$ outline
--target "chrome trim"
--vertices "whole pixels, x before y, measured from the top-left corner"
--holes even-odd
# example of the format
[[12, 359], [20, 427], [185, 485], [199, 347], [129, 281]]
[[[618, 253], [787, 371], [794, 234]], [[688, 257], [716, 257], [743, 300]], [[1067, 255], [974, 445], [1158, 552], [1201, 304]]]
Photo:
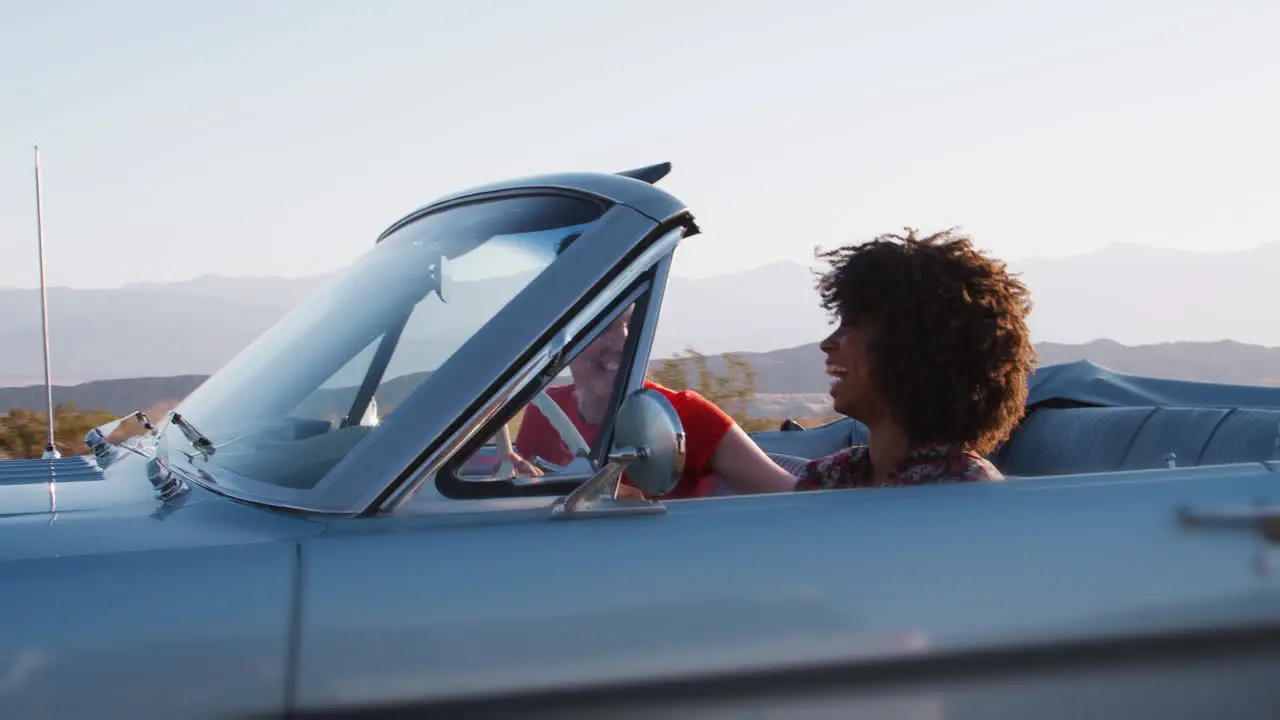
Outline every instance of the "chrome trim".
[[550, 341], [530, 360], [523, 365], [513, 376], [491, 395], [489, 401], [433, 453], [424, 464], [426, 471], [417, 473], [395, 490], [379, 512], [393, 512], [412, 499], [428, 477], [433, 481], [439, 467], [470, 441], [526, 384], [532, 381], [546, 368], [551, 365], [552, 360], [558, 353], [552, 349], [555, 343]]
[[617, 448], [609, 455], [608, 462], [603, 469], [553, 506], [550, 517], [554, 520], [584, 519], [624, 515], [641, 515], [666, 514], [666, 507], [660, 502], [643, 498], [622, 498], [618, 496], [622, 475], [633, 462], [649, 455], [649, 448]]
[[50, 354], [49, 322], [47, 308], [47, 286], [45, 244], [43, 229], [43, 210], [41, 188], [41, 169], [39, 148], [35, 145], [34, 150], [36, 210], [42, 333], [45, 389], [46, 409], [47, 443], [41, 458], [47, 460], [61, 459], [62, 455], [57, 448], [55, 440], [55, 406], [53, 400]]
[[[583, 333], [594, 323], [608, 312], [610, 306], [629, 294], [628, 304], [635, 302], [647, 288], [638, 288], [628, 293], [628, 289], [639, 280], [656, 263], [655, 256], [659, 258], [677, 244], [680, 238], [669, 239], [668, 234], [659, 238], [653, 245], [638, 256], [574, 316], [566, 321], [561, 334], [565, 336], [563, 351], [568, 352], [582, 349], [593, 340], [598, 333], [583, 338], [570, 347], [569, 342]], [[620, 304], [610, 321], [621, 313], [626, 304]], [[602, 322], [598, 330], [602, 331], [606, 324]]]
[[146, 432], [146, 436], [154, 437], [154, 427], [148, 416], [142, 411], [135, 412], [107, 422], [88, 431], [83, 438], [84, 443], [92, 453], [99, 468], [104, 470], [121, 457], [120, 450], [126, 450], [149, 460], [154, 456], [154, 451], [141, 446], [141, 439], [126, 439], [117, 445], [109, 443], [107, 439], [125, 422], [131, 419], [137, 420]]
[[[655, 267], [649, 295], [636, 339], [635, 351], [628, 369], [628, 376], [625, 384], [613, 400], [613, 407], [620, 408], [624, 399], [643, 386], [647, 376], [652, 348], [673, 260], [675, 243], [673, 251], [660, 260]], [[614, 419], [612, 415], [607, 417], [597, 440], [601, 447], [609, 447], [613, 441]], [[680, 234], [675, 244], [685, 236], [686, 228], [677, 227], [667, 232]]]
[[1180, 507], [1177, 511], [1177, 517], [1180, 524], [1187, 527], [1230, 528], [1256, 529], [1269, 523], [1280, 523], [1280, 506], [1261, 504], [1253, 506], [1218, 507], [1200, 510], [1189, 507]]
[[[674, 252], [661, 260], [655, 269], [652, 293], [646, 308], [646, 313], [637, 346], [637, 356], [632, 366], [633, 374], [638, 373], [643, 378], [647, 373], [648, 363], [651, 359], [652, 347], [664, 302], [670, 271], [674, 258]], [[671, 232], [679, 232], [684, 238], [684, 228], [677, 228]]]
[[[655, 265], [668, 264], [670, 255], [683, 236], [683, 228], [677, 227], [668, 231], [655, 240], [571, 318], [509, 379], [487, 398], [481, 408], [419, 464], [419, 468], [387, 498], [378, 512], [393, 513], [408, 503], [427, 481], [434, 483], [440, 467], [449, 460], [522, 390], [555, 360], [559, 361], [573, 339], [588, 329], [592, 323], [620, 298]], [[656, 320], [647, 313], [641, 331], [648, 334], [648, 348], [652, 342], [651, 326], [656, 326]], [[651, 299], [661, 300], [663, 287], [659, 287], [656, 279], [650, 287]], [[661, 279], [664, 287], [666, 278], [664, 273]], [[634, 376], [627, 381], [629, 386], [634, 380]]]
[[[254, 487], [261, 487], [265, 484], [222, 468], [217, 468], [218, 476], [225, 479], [221, 482], [207, 471], [195, 466], [195, 459], [203, 457], [198, 453], [188, 453], [180, 449], [164, 450], [163, 455], [156, 456], [167, 458], [166, 465], [167, 470], [179, 476], [179, 479], [216, 495], [237, 501], [278, 510], [286, 510], [309, 513], [320, 513], [335, 516], [348, 517], [356, 514], [350, 511], [339, 512], [317, 511], [307, 504], [291, 499], [299, 496], [297, 492], [284, 499], [244, 489]], [[172, 462], [171, 454], [175, 452], [186, 457], [187, 466]], [[227, 480], [233, 481], [237, 485], [229, 486]]]
[[150, 459], [147, 466], [147, 475], [150, 482], [155, 489], [157, 498], [166, 501], [188, 492], [189, 488], [183, 480], [181, 476], [174, 472], [164, 458], [158, 456]]
[[169, 423], [178, 428], [191, 444], [195, 450], [206, 457], [213, 455], [216, 449], [211, 440], [197, 429], [179, 413], [171, 410], [168, 414]]
[[[1222, 507], [1199, 510], [1184, 506], [1177, 510], [1177, 522], [1183, 529], [1192, 530], [1198, 528], [1209, 530], [1252, 530], [1267, 544], [1264, 548], [1280, 542], [1280, 506], [1260, 501], [1251, 507]], [[1269, 554], [1264, 549], [1255, 561], [1255, 569], [1262, 574], [1269, 574], [1271, 570]]]

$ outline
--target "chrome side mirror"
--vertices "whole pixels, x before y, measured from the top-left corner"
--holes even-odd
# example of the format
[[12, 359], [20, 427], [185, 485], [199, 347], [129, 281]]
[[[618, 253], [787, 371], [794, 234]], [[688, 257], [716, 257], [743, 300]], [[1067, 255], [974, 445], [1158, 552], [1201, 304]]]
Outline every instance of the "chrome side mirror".
[[553, 507], [552, 518], [569, 519], [602, 515], [663, 513], [666, 508], [660, 503], [649, 499], [619, 497], [620, 481], [624, 473], [635, 486], [647, 495], [660, 495], [669, 492], [677, 483], [683, 471], [686, 453], [684, 431], [679, 417], [670, 403], [662, 394], [652, 389], [642, 388], [626, 398], [617, 415], [614, 432], [614, 446], [603, 468]]

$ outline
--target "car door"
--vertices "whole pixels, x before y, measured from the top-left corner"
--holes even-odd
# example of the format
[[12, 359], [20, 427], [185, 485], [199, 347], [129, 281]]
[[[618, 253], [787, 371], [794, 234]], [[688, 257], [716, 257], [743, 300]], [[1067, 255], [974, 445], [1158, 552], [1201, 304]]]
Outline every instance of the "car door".
[[[1099, 640], [1119, 640], [1221, 629], [1274, 626], [1280, 619], [1280, 592], [1258, 565], [1271, 552], [1249, 531], [1185, 528], [1179, 521], [1179, 506], [1208, 511], [1275, 496], [1275, 468], [1253, 466], [1193, 468], [1107, 477], [1057, 477], [992, 484], [870, 491], [840, 491], [668, 502], [665, 514], [553, 521], [546, 506], [358, 521], [317, 539], [307, 547], [307, 604], [300, 690], [304, 707], [438, 702], [468, 696], [533, 693], [599, 684], [631, 685], [827, 664], [855, 664]], [[1209, 698], [1276, 697], [1275, 683], [1240, 673], [1199, 688]]]

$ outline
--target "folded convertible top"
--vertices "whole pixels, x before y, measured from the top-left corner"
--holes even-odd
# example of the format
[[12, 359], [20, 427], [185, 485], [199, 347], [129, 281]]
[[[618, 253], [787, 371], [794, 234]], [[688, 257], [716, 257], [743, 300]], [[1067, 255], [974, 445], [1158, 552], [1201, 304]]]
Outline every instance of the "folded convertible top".
[[1044, 366], [1037, 369], [1029, 380], [1028, 407], [1047, 405], [1077, 405], [1110, 407], [1133, 406], [1246, 408], [1280, 409], [1280, 387], [1238, 385], [1187, 381], [1130, 375], [1114, 371], [1088, 361], [1082, 361]]

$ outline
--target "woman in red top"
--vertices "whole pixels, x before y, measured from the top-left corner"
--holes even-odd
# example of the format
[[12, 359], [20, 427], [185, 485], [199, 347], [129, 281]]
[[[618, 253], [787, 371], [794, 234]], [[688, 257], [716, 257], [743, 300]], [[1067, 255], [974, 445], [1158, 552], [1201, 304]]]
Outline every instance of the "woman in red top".
[[[716, 475], [723, 477], [734, 487], [792, 485], [795, 478], [771, 460], [726, 413], [693, 390], [675, 391], [646, 380], [645, 386], [661, 393], [670, 401], [681, 421], [686, 435], [686, 459], [683, 474], [675, 487], [660, 499], [703, 497], [711, 493]], [[588, 445], [594, 443], [607, 412], [627, 335], [632, 309], [628, 308], [569, 364], [573, 384], [546, 388], [546, 393], [565, 413]], [[571, 452], [545, 415], [531, 404], [526, 410], [513, 446], [521, 458], [514, 458], [516, 467], [526, 474], [538, 472], [525, 459], [541, 458], [559, 465], [567, 464], [572, 458]]]

